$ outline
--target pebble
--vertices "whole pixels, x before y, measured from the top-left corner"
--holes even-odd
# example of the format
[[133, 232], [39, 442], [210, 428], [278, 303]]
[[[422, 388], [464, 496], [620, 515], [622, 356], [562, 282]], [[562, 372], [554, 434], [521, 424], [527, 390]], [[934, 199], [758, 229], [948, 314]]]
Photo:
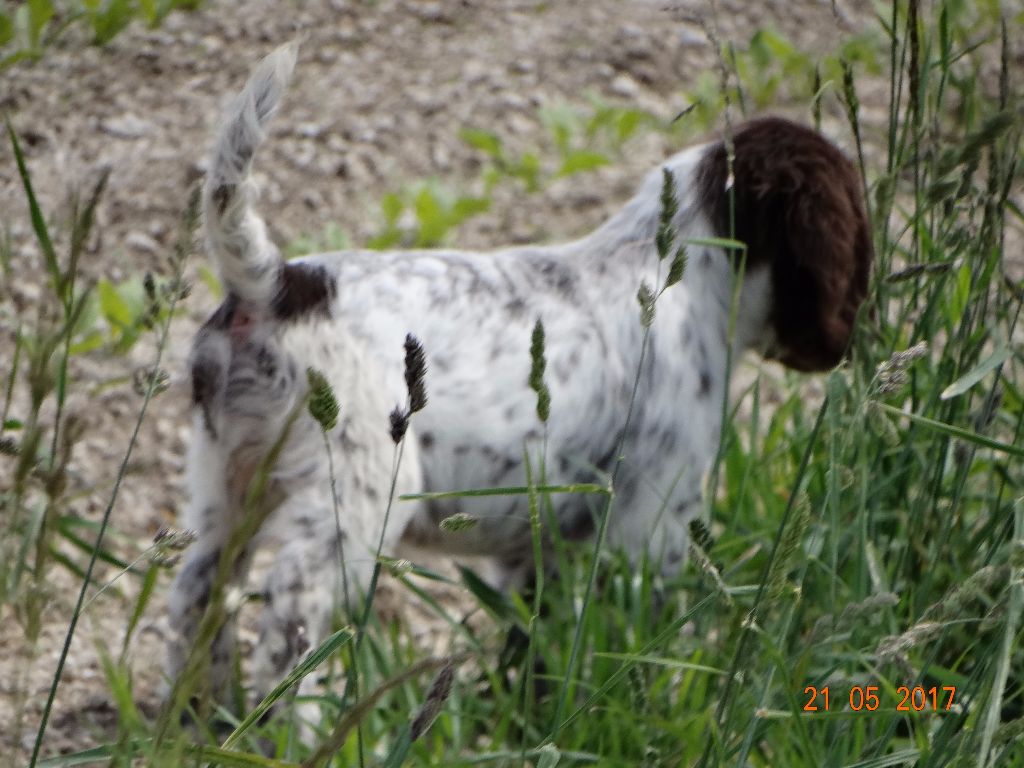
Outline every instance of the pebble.
[[696, 29], [683, 26], [678, 30], [677, 37], [677, 41], [682, 47], [689, 48], [700, 48], [708, 45], [707, 37], [703, 31]]
[[639, 93], [640, 88], [636, 81], [628, 75], [624, 74], [619, 74], [614, 78], [609, 87], [610, 92], [615, 95], [623, 98], [630, 99], [634, 98]]
[[103, 131], [118, 138], [129, 139], [139, 138], [153, 131], [153, 125], [131, 113], [127, 113], [119, 117], [109, 118], [101, 122], [100, 126]]
[[296, 133], [301, 136], [307, 138], [317, 138], [324, 132], [324, 128], [321, 124], [307, 122], [296, 125]]
[[124, 241], [127, 246], [136, 251], [148, 254], [158, 254], [161, 250], [161, 245], [148, 235], [138, 231], [132, 231], [127, 234]]

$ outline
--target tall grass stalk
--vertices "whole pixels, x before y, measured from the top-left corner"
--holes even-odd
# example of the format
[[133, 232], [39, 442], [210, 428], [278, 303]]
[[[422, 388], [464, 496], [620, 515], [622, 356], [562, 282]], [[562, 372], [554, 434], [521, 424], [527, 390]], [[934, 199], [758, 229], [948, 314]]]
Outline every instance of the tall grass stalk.
[[[38, 760], [53, 704], [77, 625], [81, 614], [98, 556], [102, 549], [103, 539], [149, 404], [157, 387], [157, 376], [151, 376], [140, 409], [122, 459], [101, 520], [99, 529], [71, 617], [35, 738], [28, 768], [34, 768]], [[174, 309], [184, 293], [184, 269], [186, 258], [194, 249], [194, 239], [199, 217], [199, 190], [194, 190], [187, 208], [173, 263], [172, 285], [178, 288], [171, 293], [168, 311], [159, 329], [152, 370], [158, 370], [164, 353]], [[66, 356], [62, 367], [66, 372]]]

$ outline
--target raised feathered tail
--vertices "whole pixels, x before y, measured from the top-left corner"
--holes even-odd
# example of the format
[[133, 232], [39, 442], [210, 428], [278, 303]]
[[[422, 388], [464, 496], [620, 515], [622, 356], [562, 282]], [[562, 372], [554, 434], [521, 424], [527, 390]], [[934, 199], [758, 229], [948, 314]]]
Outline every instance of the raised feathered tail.
[[291, 43], [275, 50], [256, 67], [242, 92], [233, 100], [217, 136], [210, 161], [203, 196], [206, 237], [211, 257], [218, 267], [225, 289], [247, 303], [259, 308], [269, 308], [277, 293], [282, 261], [280, 253], [267, 236], [265, 224], [253, 207], [257, 192], [250, 177], [253, 155], [265, 136], [265, 127], [276, 110], [289, 81], [296, 61], [297, 44]]

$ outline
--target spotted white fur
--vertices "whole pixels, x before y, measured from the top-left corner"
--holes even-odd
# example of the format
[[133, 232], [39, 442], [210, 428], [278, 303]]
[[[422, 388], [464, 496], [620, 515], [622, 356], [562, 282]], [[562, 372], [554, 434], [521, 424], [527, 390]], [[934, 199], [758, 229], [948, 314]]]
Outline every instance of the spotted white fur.
[[[546, 430], [546, 472], [549, 483], [604, 482], [621, 456], [608, 542], [636, 559], [648, 555], [670, 575], [684, 562], [688, 524], [700, 507], [701, 479], [717, 451], [726, 378], [731, 304], [736, 280], [733, 259], [721, 248], [696, 242], [725, 234], [713, 224], [708, 198], [707, 166], [711, 144], [682, 151], [648, 174], [635, 197], [594, 233], [568, 244], [477, 253], [460, 251], [345, 252], [310, 255], [285, 266], [254, 209], [249, 169], [267, 120], [276, 108], [296, 55], [287, 47], [265, 59], [234, 103], [214, 148], [204, 199], [207, 243], [230, 296], [195, 339], [192, 361], [197, 418], [187, 464], [191, 499], [182, 523], [200, 534], [174, 584], [169, 610], [176, 634], [170, 645], [168, 676], [176, 676], [190, 647], [224, 541], [242, 512], [246, 487], [293, 409], [305, 399], [307, 366], [325, 373], [341, 405], [341, 418], [325, 437], [332, 450], [343, 541], [338, 542], [326, 446], [319, 426], [304, 412], [298, 416], [271, 474], [271, 485], [281, 502], [267, 523], [284, 543], [268, 576], [254, 676], [263, 691], [295, 662], [305, 643], [323, 639], [339, 601], [339, 542], [354, 595], [366, 586], [381, 535], [387, 555], [402, 539], [446, 552], [490, 556], [513, 572], [532, 555], [526, 501], [522, 496], [395, 502], [383, 533], [395, 447], [389, 434], [388, 413], [406, 400], [402, 340], [412, 332], [426, 350], [428, 406], [411, 420], [395, 494], [524, 485], [524, 451], [538, 461], [545, 436], [528, 383], [531, 328], [539, 317], [546, 330], [551, 413]], [[639, 364], [643, 330], [636, 295], [640, 284], [661, 285], [667, 265], [657, 260], [654, 242], [664, 167], [673, 173], [679, 205], [674, 222], [677, 242], [691, 241], [685, 278], [661, 296], [639, 379], [634, 411], [625, 436], [622, 431]], [[732, 350], [780, 351], [788, 342], [775, 331], [780, 276], [770, 264], [751, 258], [739, 295]], [[562, 494], [551, 499], [564, 538], [585, 539], [593, 531], [600, 498]], [[231, 628], [227, 628], [212, 651], [215, 686], [227, 679]], [[437, 523], [457, 511], [474, 516], [480, 523], [465, 532], [442, 532]], [[237, 577], [244, 578], [248, 557], [236, 565]]]

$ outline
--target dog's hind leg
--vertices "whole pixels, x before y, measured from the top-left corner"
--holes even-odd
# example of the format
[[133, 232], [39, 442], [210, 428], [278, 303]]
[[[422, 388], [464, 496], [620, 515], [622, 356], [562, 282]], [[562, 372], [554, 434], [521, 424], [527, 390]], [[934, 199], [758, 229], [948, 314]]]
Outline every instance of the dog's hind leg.
[[[196, 686], [192, 696], [201, 696], [203, 687], [219, 701], [227, 701], [233, 663], [235, 642], [234, 619], [231, 606], [220, 605], [224, 615], [207, 648], [195, 648], [203, 618], [210, 603], [224, 551], [230, 540], [233, 528], [239, 517], [234, 510], [227, 484], [226, 458], [204, 430], [197, 428], [189, 459], [190, 502], [184, 517], [184, 525], [196, 533], [196, 541], [189, 549], [172, 585], [168, 608], [169, 630], [165, 671], [168, 683], [174, 684], [185, 670], [193, 652], [210, 661], [208, 673], [180, 684]], [[243, 583], [251, 561], [251, 546], [245, 544], [231, 563], [227, 563], [223, 586]]]

